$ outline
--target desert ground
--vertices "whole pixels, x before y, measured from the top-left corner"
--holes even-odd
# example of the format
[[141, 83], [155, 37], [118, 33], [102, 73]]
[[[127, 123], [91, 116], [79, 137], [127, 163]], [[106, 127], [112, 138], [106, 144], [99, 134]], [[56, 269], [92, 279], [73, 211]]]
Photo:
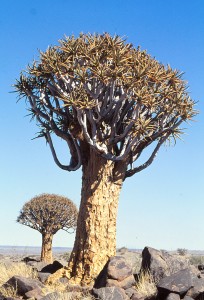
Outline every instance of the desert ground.
[[[34, 294], [29, 294], [25, 297], [19, 294], [17, 287], [10, 286], [6, 283], [14, 276], [20, 276], [35, 280], [39, 280], [40, 269], [41, 270], [47, 265], [40, 261], [40, 256], [39, 249], [31, 248], [24, 248], [23, 250], [17, 247], [10, 247], [8, 248], [4, 247], [0, 249], [0, 300], [14, 300], [18, 299], [43, 300], [80, 300], [107, 299], [105, 298], [94, 298], [88, 289], [70, 289], [70, 285], [67, 285], [67, 281], [60, 282], [47, 286], [45, 285], [39, 292], [39, 288]], [[143, 295], [141, 299], [158, 299], [155, 297], [156, 289], [155, 283], [149, 273], [140, 275], [142, 259], [142, 250], [131, 250], [124, 247], [117, 250], [117, 256], [123, 257], [130, 267], [134, 276], [140, 273], [139, 281], [134, 286], [134, 287], [140, 295]], [[197, 268], [199, 264], [204, 264], [204, 251], [188, 251], [185, 249], [179, 249], [184, 251], [183, 252], [175, 251], [167, 252], [176, 259], [181, 259], [190, 262], [190, 264]], [[62, 266], [66, 266], [72, 249], [66, 249], [66, 251], [53, 248], [53, 260], [59, 262]], [[40, 279], [44, 283], [45, 273]], [[133, 297], [123, 299], [138, 299]], [[118, 299], [113, 297], [113, 300]]]

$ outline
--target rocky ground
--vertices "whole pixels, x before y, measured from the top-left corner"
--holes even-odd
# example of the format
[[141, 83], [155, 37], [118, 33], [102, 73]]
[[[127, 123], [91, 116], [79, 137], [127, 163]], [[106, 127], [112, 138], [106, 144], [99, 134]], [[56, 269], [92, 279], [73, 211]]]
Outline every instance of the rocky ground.
[[192, 260], [192, 255], [187, 255], [183, 256], [153, 249], [148, 246], [141, 252], [129, 251], [122, 247], [118, 252], [116, 257], [112, 257], [109, 262], [107, 268], [103, 270], [102, 276], [97, 280], [94, 287], [83, 287], [70, 285], [67, 279], [63, 278], [51, 285], [46, 284], [48, 277], [53, 273], [62, 267], [67, 265], [70, 253], [54, 253], [54, 262], [50, 265], [40, 262], [40, 256], [35, 254], [27, 256], [20, 254], [0, 254], [0, 300], [24, 299], [37, 300], [89, 300], [93, 299], [110, 300], [144, 300], [148, 299], [175, 300], [189, 300], [193, 299], [200, 300], [204, 300], [204, 275], [203, 273], [204, 265], [198, 264], [196, 260]]

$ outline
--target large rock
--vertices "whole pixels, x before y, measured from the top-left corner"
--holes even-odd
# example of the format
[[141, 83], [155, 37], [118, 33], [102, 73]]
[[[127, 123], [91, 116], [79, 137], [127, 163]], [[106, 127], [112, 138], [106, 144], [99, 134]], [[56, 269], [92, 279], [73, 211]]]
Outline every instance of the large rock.
[[195, 299], [197, 297], [202, 295], [203, 297], [204, 295], [204, 278], [192, 278], [192, 285], [193, 287], [188, 291], [187, 296], [189, 296]]
[[125, 289], [127, 289], [131, 287], [135, 283], [135, 279], [133, 275], [131, 266], [127, 263], [124, 257], [120, 256], [113, 256], [115, 257], [111, 257], [106, 265], [99, 275], [95, 283], [95, 288], [108, 287], [119, 287]]
[[158, 292], [158, 296], [162, 296], [164, 295], [168, 296], [168, 294], [173, 293], [179, 294], [180, 296], [184, 296], [192, 287], [192, 281], [190, 271], [187, 269], [183, 270], [182, 270], [172, 275], [162, 278], [158, 284], [157, 285]]
[[151, 274], [152, 274], [155, 281], [157, 282], [162, 278], [170, 275], [187, 268], [190, 266], [189, 260], [181, 256], [177, 256], [171, 255], [167, 252], [163, 252], [150, 247], [145, 247], [143, 251], [142, 252], [142, 259], [141, 270], [149, 270]]
[[93, 292], [94, 296], [97, 297], [98, 300], [129, 300], [130, 298], [125, 294], [124, 290], [118, 287], [102, 287], [104, 288], [95, 289], [94, 287]]
[[36, 279], [24, 278], [26, 277], [18, 276], [13, 276], [5, 283], [5, 287], [7, 286], [11, 286], [15, 288], [16, 289], [17, 287], [17, 291], [18, 295], [24, 296], [25, 294], [26, 293], [34, 289], [41, 289], [45, 287], [43, 284]]
[[128, 265], [123, 256], [115, 256], [110, 258], [107, 269], [107, 273], [109, 278], [121, 281], [130, 276], [131, 274], [132, 276], [132, 269], [129, 264]]

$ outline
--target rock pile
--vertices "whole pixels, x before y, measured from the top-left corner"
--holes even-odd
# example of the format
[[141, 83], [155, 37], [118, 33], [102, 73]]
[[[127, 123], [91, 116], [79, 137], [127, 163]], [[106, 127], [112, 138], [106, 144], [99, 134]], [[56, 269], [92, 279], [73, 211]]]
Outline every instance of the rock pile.
[[[88, 293], [99, 300], [182, 300], [191, 300], [193, 299], [200, 300], [204, 299], [204, 276], [198, 268], [192, 267], [187, 259], [168, 254], [146, 246], [142, 254], [141, 272], [138, 274], [132, 274], [132, 268], [128, 265], [123, 256], [119, 256], [111, 257], [109, 261], [99, 275], [93, 288], [75, 286], [71, 286], [65, 278], [59, 282], [63, 284], [67, 291], [65, 296], [68, 299], [80, 299], [79, 296], [82, 292]], [[7, 298], [0, 295], [0, 300], [13, 300], [22, 299], [43, 300], [60, 299], [60, 292], [51, 292], [44, 283], [47, 277], [62, 266], [56, 261], [52, 265], [44, 266], [39, 270], [40, 263], [32, 261], [32, 266], [38, 270], [39, 279], [30, 279], [19, 276], [14, 276], [5, 283], [4, 288], [12, 286], [17, 289], [18, 298]], [[144, 270], [148, 271], [151, 275], [154, 285], [154, 291], [142, 289], [136, 289], [137, 281], [141, 279], [141, 275]], [[29, 258], [25, 261], [30, 264]], [[147, 287], [151, 282], [146, 282]]]

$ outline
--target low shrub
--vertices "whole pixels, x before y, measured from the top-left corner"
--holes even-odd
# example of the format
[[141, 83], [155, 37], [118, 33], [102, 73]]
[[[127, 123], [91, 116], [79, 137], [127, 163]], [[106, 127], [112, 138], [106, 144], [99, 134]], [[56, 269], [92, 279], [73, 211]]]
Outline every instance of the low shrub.
[[184, 248], [179, 248], [178, 247], [177, 252], [180, 256], [186, 256], [188, 254], [188, 250]]
[[17, 276], [21, 276], [29, 278], [36, 278], [37, 276], [37, 272], [33, 270], [34, 269], [30, 266], [29, 266], [22, 262], [17, 262], [13, 263], [11, 262], [7, 263], [3, 262], [0, 262], [0, 294], [1, 294], [5, 297], [16, 297], [17, 295], [17, 289], [11, 286], [5, 287], [1, 286], [3, 285], [12, 277], [15, 275]]
[[204, 264], [204, 256], [202, 255], [191, 255], [189, 258], [190, 264], [191, 264], [197, 267], [198, 265], [203, 264]]

